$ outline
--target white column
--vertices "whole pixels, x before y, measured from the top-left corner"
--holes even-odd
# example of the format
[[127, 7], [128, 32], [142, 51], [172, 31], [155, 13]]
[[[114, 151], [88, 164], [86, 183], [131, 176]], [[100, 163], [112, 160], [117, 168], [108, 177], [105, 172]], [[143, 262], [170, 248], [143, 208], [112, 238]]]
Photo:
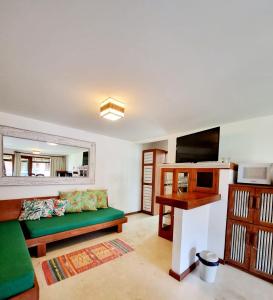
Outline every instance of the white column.
[[197, 260], [196, 253], [207, 249], [208, 228], [209, 220], [209, 205], [206, 205], [190, 210], [184, 210], [176, 208], [174, 210], [174, 230], [173, 237], [172, 260], [172, 270], [176, 273], [180, 275], [186, 270]]
[[219, 194], [221, 194], [221, 200], [216, 202], [211, 205], [210, 210], [210, 215], [208, 237], [208, 249], [213, 252], [216, 253], [219, 258], [223, 259], [224, 257], [225, 240], [226, 224], [227, 214], [228, 196], [229, 184], [233, 183], [234, 179], [234, 171], [229, 169], [221, 169], [219, 176]]

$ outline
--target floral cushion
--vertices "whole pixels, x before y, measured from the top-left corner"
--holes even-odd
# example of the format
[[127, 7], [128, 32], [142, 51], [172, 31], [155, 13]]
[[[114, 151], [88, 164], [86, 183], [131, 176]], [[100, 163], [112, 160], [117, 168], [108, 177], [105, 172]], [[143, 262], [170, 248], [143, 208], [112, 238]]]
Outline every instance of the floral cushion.
[[97, 208], [108, 208], [108, 199], [107, 190], [88, 190], [86, 191], [91, 192], [95, 194], [97, 198]]
[[19, 218], [19, 220], [39, 220], [41, 216], [44, 204], [43, 205], [43, 201], [33, 200], [34, 201], [24, 200], [23, 205], [23, 210], [20, 215]]
[[41, 212], [41, 217], [52, 217], [53, 211], [53, 206], [54, 204], [53, 199], [48, 199], [41, 201], [43, 202], [42, 213]]
[[59, 216], [63, 216], [65, 212], [66, 207], [68, 202], [69, 201], [65, 200], [54, 199], [53, 214], [54, 215]]
[[96, 195], [92, 192], [88, 191], [83, 191], [81, 195], [81, 207], [83, 211], [97, 210], [97, 199]]
[[63, 200], [68, 200], [67, 205], [65, 209], [65, 212], [69, 213], [80, 212], [82, 211], [81, 206], [81, 192], [77, 191], [74, 191], [70, 192], [60, 192], [60, 199]]

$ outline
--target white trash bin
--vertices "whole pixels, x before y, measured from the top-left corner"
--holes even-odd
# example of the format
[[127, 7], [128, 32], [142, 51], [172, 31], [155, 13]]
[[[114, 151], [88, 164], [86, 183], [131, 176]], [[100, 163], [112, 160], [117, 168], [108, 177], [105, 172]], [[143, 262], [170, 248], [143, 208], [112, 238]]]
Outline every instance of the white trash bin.
[[200, 278], [205, 281], [210, 283], [214, 282], [219, 264], [219, 259], [216, 254], [210, 251], [202, 251], [201, 253], [197, 253], [196, 255], [199, 259], [200, 263]]

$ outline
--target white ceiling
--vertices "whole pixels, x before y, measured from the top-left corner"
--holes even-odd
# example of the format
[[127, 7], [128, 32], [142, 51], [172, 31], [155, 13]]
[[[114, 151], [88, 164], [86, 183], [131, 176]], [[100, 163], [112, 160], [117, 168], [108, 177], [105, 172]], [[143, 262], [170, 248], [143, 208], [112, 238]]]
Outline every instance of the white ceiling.
[[[0, 111], [13, 113], [130, 140], [141, 140], [180, 131], [212, 126], [227, 122], [259, 116], [273, 114], [273, 0], [258, 0], [209, 0], [205, 1], [165, 0], [107, 0], [64, 0], [46, 1], [6, 0], [0, 2]], [[126, 103], [126, 118], [114, 123], [100, 118], [98, 114], [99, 103], [110, 96]]]

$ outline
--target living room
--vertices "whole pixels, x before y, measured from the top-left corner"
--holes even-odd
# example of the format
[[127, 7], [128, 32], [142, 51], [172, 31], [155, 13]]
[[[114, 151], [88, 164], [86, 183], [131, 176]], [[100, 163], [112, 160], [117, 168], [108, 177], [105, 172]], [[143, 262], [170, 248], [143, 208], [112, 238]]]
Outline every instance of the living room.
[[[220, 3], [216, 1], [189, 3], [185, 1], [142, 1], [138, 3], [130, 1], [7, 1], [0, 1], [0, 136], [1, 140], [0, 205], [1, 267], [0, 284], [0, 299], [258, 299], [271, 299], [273, 274], [273, 205], [272, 168], [273, 88], [272, 29], [273, 5], [269, 1]], [[219, 127], [217, 134], [217, 150], [213, 158], [177, 159], [180, 137], [194, 136], [198, 145], [198, 134]], [[238, 224], [248, 229], [245, 235], [244, 262], [240, 262], [231, 255], [234, 239], [228, 235], [230, 223], [234, 231]], [[217, 256], [214, 281], [210, 283], [200, 276], [204, 261], [195, 255], [207, 249]], [[248, 203], [251, 220], [236, 216], [231, 195], [233, 190], [249, 193]], [[197, 169], [213, 170], [214, 189], [199, 189], [192, 179]], [[160, 162], [150, 161], [146, 166], [152, 183], [144, 182], [144, 153], [150, 152], [156, 157], [155, 148], [164, 153]], [[165, 206], [171, 208], [168, 237], [160, 235], [160, 226], [167, 214], [159, 211]], [[259, 256], [259, 231], [266, 230], [266, 250]], [[188, 178], [187, 190], [178, 193], [178, 179], [180, 172]], [[255, 182], [243, 181], [240, 171], [250, 167]], [[267, 222], [257, 223], [256, 213], [263, 208], [269, 216]], [[171, 191], [167, 193], [168, 185], [164, 172], [172, 173]], [[148, 212], [144, 208], [144, 187], [149, 199]], [[252, 261], [254, 251], [264, 267], [260, 267]], [[34, 203], [39, 204], [35, 211], [27, 211]], [[27, 264], [27, 276], [20, 274]], [[42, 216], [48, 203], [52, 207]], [[22, 257], [21, 261], [15, 262], [15, 257]]]

